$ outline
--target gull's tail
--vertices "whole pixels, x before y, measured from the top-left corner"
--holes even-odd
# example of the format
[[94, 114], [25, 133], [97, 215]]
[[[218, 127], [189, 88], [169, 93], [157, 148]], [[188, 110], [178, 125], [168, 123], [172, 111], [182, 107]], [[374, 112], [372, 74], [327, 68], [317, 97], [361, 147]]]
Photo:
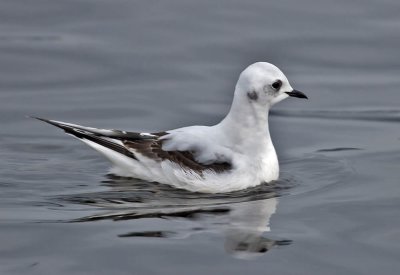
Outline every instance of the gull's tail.
[[[116, 130], [112, 130], [100, 129], [89, 127], [68, 123], [36, 117], [31, 117], [47, 123], [62, 129], [68, 134], [73, 136], [84, 142], [93, 148], [102, 153], [107, 157], [114, 163], [115, 157], [116, 156], [110, 157], [110, 151], [115, 152], [130, 158], [136, 159], [135, 155], [124, 146], [123, 146], [122, 140], [141, 139], [147, 138], [140, 135], [140, 133], [127, 132]], [[108, 149], [110, 150], [105, 150], [103, 148]]]

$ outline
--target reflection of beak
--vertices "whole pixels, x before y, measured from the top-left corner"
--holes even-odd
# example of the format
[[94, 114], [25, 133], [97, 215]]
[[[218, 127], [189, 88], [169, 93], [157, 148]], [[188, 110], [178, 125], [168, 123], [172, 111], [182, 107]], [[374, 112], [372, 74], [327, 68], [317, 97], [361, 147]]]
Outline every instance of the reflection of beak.
[[308, 99], [308, 97], [303, 93], [297, 90], [294, 90], [290, 92], [285, 92], [291, 97], [303, 98]]

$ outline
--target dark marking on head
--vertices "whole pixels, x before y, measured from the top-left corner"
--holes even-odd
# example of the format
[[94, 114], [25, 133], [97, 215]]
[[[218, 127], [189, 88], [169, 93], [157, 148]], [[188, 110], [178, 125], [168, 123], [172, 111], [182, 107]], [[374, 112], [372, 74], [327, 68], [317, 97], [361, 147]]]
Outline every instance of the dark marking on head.
[[247, 97], [251, 100], [255, 100], [254, 101], [258, 100], [258, 96], [257, 92], [253, 91], [247, 93]]

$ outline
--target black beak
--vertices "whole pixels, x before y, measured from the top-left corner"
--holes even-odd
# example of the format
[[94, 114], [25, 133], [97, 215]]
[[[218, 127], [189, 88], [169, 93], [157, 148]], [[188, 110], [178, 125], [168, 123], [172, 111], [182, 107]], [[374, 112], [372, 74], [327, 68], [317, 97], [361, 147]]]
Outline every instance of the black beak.
[[285, 92], [291, 97], [303, 98], [308, 99], [308, 97], [303, 93], [297, 90], [294, 90], [290, 92]]

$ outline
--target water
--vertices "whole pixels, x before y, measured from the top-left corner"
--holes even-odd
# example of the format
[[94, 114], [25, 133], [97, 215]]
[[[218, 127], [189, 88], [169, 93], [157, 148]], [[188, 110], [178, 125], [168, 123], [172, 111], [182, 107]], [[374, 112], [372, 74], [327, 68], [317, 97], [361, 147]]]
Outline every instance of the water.
[[[400, 22], [398, 1], [282, 1], [274, 3], [263, 1], [112, 1], [61, 1], [39, 0], [34, 2], [4, 1], [0, 3], [0, 252], [0, 274], [365, 274], [399, 274], [398, 256], [400, 251], [399, 215], [400, 111], [399, 74]], [[223, 117], [231, 103], [233, 86], [241, 70], [250, 63], [262, 60], [272, 62], [284, 71], [295, 88], [303, 91], [310, 97], [309, 101], [290, 99], [276, 106], [270, 118], [273, 137], [281, 163], [281, 179], [274, 184], [229, 194], [205, 195], [178, 190], [162, 185], [134, 180], [107, 177], [108, 162], [95, 152], [56, 129], [25, 117], [35, 115], [97, 127], [139, 130], [160, 130], [195, 124], [214, 124]]]

